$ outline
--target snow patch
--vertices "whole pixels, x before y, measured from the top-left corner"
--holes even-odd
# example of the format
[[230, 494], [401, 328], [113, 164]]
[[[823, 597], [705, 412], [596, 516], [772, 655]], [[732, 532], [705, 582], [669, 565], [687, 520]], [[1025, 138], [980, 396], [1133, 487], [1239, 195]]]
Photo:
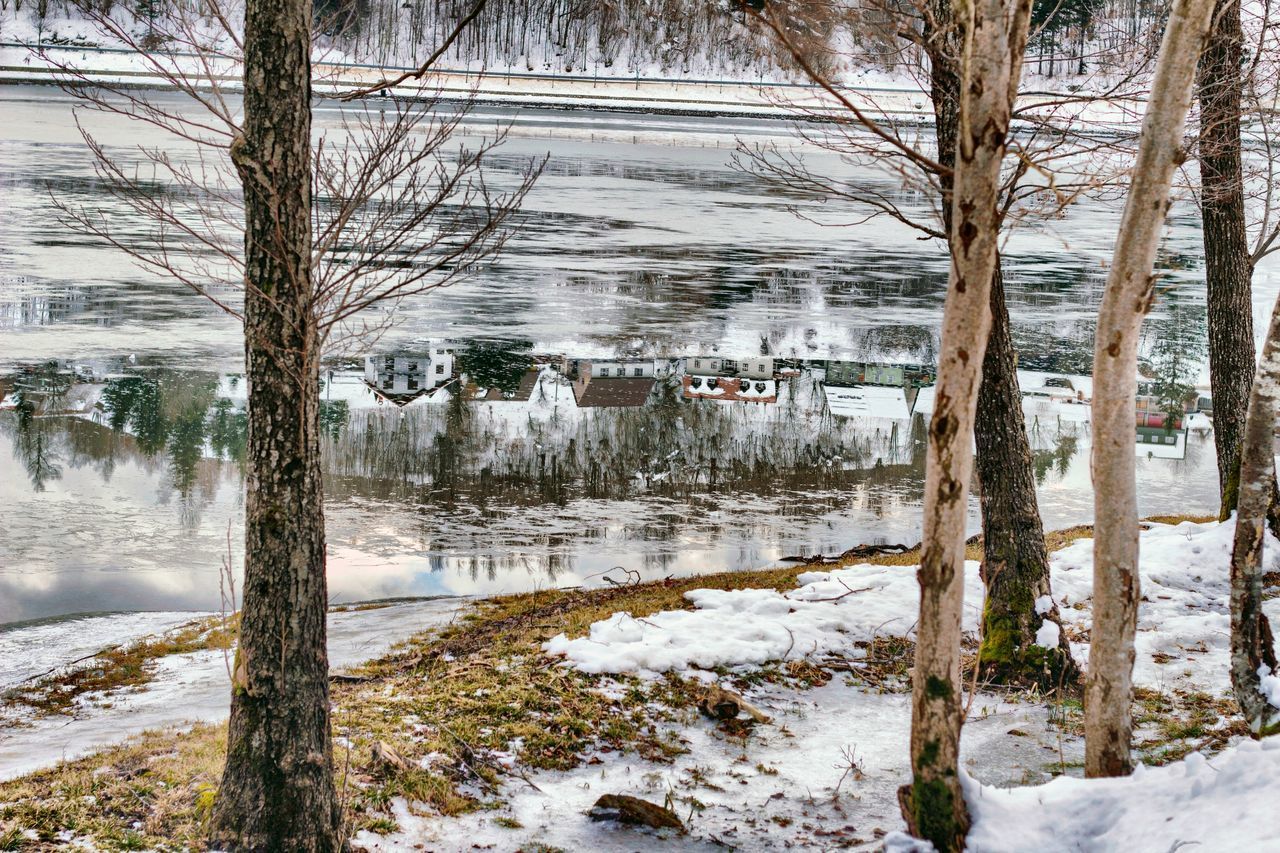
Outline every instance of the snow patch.
[[1138, 850], [1167, 851], [1184, 847], [1205, 850], [1276, 850], [1277, 844], [1273, 821], [1276, 778], [1280, 777], [1280, 736], [1257, 742], [1246, 740], [1210, 759], [1197, 752], [1170, 766], [1143, 768], [1130, 777], [1088, 780], [1062, 777], [1038, 786], [1002, 789], [966, 780], [966, 796], [973, 820], [967, 848], [975, 853], [997, 853], [1033, 850], [1043, 853], [1089, 850], [1098, 853]]
[[[592, 625], [588, 637], [572, 639], [561, 633], [543, 645], [548, 654], [564, 657], [572, 666], [586, 673], [658, 673], [801, 658], [818, 653], [849, 649], [853, 643], [869, 641], [877, 635], [906, 635], [914, 626], [919, 590], [915, 572], [911, 567], [862, 565], [828, 572], [810, 572], [799, 575], [800, 587], [787, 593], [766, 589], [721, 590], [703, 589], [689, 591], [685, 596], [695, 610], [666, 611], [640, 619], [622, 611]], [[982, 600], [977, 561], [968, 561], [964, 567], [967, 599], [965, 630], [976, 630], [978, 610], [974, 603]]]
[[1057, 623], [1049, 619], [1045, 619], [1037, 630], [1035, 642], [1038, 646], [1050, 649], [1058, 647], [1060, 638], [1060, 628]]

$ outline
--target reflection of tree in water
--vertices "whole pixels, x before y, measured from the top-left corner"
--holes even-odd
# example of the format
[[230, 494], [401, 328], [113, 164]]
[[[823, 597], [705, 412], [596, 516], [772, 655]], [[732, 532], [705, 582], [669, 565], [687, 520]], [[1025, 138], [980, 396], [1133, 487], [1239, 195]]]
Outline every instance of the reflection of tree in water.
[[62, 476], [61, 461], [52, 441], [51, 419], [36, 417], [33, 401], [20, 398], [16, 410], [16, 428], [15, 455], [26, 471], [35, 492], [44, 492], [49, 482], [57, 480]]
[[[223, 398], [215, 401], [210, 411], [208, 425], [208, 437], [211, 451], [215, 457], [230, 460], [238, 463], [243, 462], [247, 438], [247, 415], [244, 411], [236, 409], [230, 400]], [[322, 427], [325, 422], [325, 412], [331, 404], [327, 401], [322, 401], [321, 406]], [[345, 410], [346, 404], [344, 400], [341, 404]], [[342, 420], [343, 427], [346, 420], [344, 416]]]
[[166, 453], [171, 486], [186, 503], [196, 482], [196, 467], [205, 454], [205, 447], [216, 427], [221, 447], [235, 446], [227, 440], [234, 430], [235, 417], [229, 410], [229, 401], [221, 408], [215, 407], [216, 379], [209, 375], [180, 371], [157, 371], [144, 376], [133, 376], [110, 380], [103, 389], [101, 400], [106, 421], [115, 432], [128, 431], [137, 441], [139, 450], [148, 457]]
[[73, 373], [61, 370], [55, 362], [49, 362], [23, 370], [14, 380], [15, 420], [14, 454], [27, 473], [34, 491], [43, 493], [50, 482], [60, 479], [62, 475], [62, 457], [56, 445], [56, 421], [47, 414], [59, 411], [75, 380]]
[[469, 339], [457, 348], [457, 369], [479, 388], [500, 390], [510, 392], [517, 389], [531, 362], [532, 341], [505, 339]]
[[1033, 459], [1034, 473], [1037, 484], [1043, 487], [1051, 471], [1056, 472], [1059, 477], [1065, 477], [1079, 449], [1079, 436], [1072, 432], [1059, 431], [1051, 447], [1033, 450]]
[[883, 358], [909, 360], [922, 364], [935, 364], [937, 359], [935, 332], [932, 328], [915, 325], [885, 325], [868, 329], [863, 333], [862, 348], [869, 358]]
[[875, 482], [886, 486], [887, 499], [916, 500], [922, 487], [923, 444], [903, 423], [850, 421], [828, 414], [819, 384], [809, 375], [783, 385], [777, 404], [729, 404], [684, 399], [675, 380], [660, 380], [644, 407], [577, 409], [568, 386], [544, 375], [528, 404], [503, 402], [468, 404], [453, 394], [445, 405], [430, 405], [395, 411], [354, 412], [349, 431], [339, 440], [326, 440], [325, 456], [334, 494], [374, 489], [381, 495], [452, 504], [463, 499], [483, 507], [488, 502], [529, 506], [577, 499], [623, 500], [640, 495], [685, 499], [704, 494], [776, 495], [798, 491], [843, 490]]
[[1180, 416], [1183, 412], [1185, 404], [1195, 393], [1194, 382], [1207, 355], [1207, 314], [1204, 305], [1183, 299], [1177, 289], [1163, 295], [1160, 314], [1148, 317], [1143, 325], [1146, 353], [1143, 363], [1153, 376], [1153, 391], [1162, 411]]
[[[350, 410], [349, 403], [345, 400], [325, 400], [321, 399], [318, 416], [321, 433], [335, 440], [339, 437], [350, 419]], [[239, 413], [240, 417], [237, 424], [240, 428], [235, 446], [235, 458], [238, 462], [243, 459], [244, 443], [247, 427], [247, 419], [243, 413]], [[225, 403], [229, 405], [229, 401], [220, 399], [219, 403]]]

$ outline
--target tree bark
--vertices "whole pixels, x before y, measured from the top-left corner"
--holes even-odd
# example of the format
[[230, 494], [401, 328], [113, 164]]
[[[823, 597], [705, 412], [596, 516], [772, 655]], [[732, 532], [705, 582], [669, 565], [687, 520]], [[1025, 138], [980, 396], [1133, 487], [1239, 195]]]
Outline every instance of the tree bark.
[[[985, 678], [1004, 683], [1034, 684], [1046, 691], [1057, 690], [1080, 679], [1051, 589], [1049, 557], [1037, 501], [1033, 459], [1025, 425], [1000, 265], [997, 261], [990, 297], [992, 320], [978, 398], [975, 432], [983, 527], [983, 580], [986, 591], [979, 662]], [[1051, 646], [1041, 645], [1041, 628], [1047, 620], [1058, 626]]]
[[[986, 600], [979, 657], [986, 678], [1005, 683], [1032, 684], [1051, 690], [1078, 681], [1079, 675], [1055, 605], [1042, 615], [1035, 604], [1047, 598], [1052, 605], [1049, 561], [1036, 495], [1033, 459], [1025, 427], [1001, 269], [997, 259], [990, 300], [992, 323], [987, 352], [984, 358], [975, 430], [984, 549], [983, 576]], [[925, 20], [924, 42], [930, 59], [930, 77], [939, 165], [954, 169], [960, 93], [958, 27], [954, 21], [955, 7], [948, 1], [933, 0]], [[952, 174], [939, 175], [945, 231], [951, 232]], [[1058, 646], [1046, 651], [1035, 642], [1045, 617], [1059, 625]]]
[[990, 326], [989, 299], [998, 252], [1000, 173], [1025, 44], [1030, 10], [1030, 0], [978, 0], [967, 8], [960, 105], [949, 240], [952, 267], [944, 313], [935, 409], [929, 431], [921, 564], [918, 574], [921, 595], [913, 676], [912, 783], [900, 793], [905, 820], [913, 834], [930, 841], [942, 852], [962, 849], [969, 822], [959, 776], [959, 738], [963, 715], [960, 650], [968, 486], [973, 464], [971, 441], [982, 362]]
[[1276, 402], [1280, 392], [1280, 299], [1276, 301], [1261, 359], [1252, 385], [1244, 428], [1239, 479], [1239, 498], [1231, 567], [1231, 676], [1234, 693], [1253, 736], [1260, 737], [1280, 731], [1280, 710], [1271, 705], [1261, 691], [1261, 673], [1275, 674], [1277, 665], [1271, 628], [1262, 608], [1262, 564], [1267, 514], [1272, 502], [1272, 486], [1275, 476], [1274, 453], [1274, 431], [1277, 413]]
[[1169, 191], [1175, 169], [1185, 158], [1182, 140], [1196, 66], [1213, 9], [1213, 0], [1175, 0], [1164, 36], [1143, 123], [1142, 135], [1095, 334], [1092, 468], [1095, 496], [1093, 623], [1085, 709], [1086, 743], [1085, 773], [1091, 777], [1126, 775], [1130, 770], [1132, 672], [1139, 589], [1138, 562], [1139, 552], [1135, 473], [1135, 406], [1138, 342], [1141, 323], [1154, 297], [1153, 269], [1159, 238], [1169, 206]]
[[1255, 365], [1251, 294], [1252, 265], [1246, 227], [1241, 156], [1242, 29], [1239, 0], [1218, 0], [1214, 21], [1199, 63], [1197, 84], [1200, 107], [1199, 159], [1206, 276], [1210, 375], [1214, 406], [1214, 433], [1221, 492], [1221, 517], [1224, 521], [1235, 508], [1240, 480], [1240, 447]]
[[339, 816], [333, 776], [327, 663], [325, 548], [319, 444], [319, 332], [312, 294], [310, 48], [311, 0], [249, 0], [245, 18], [244, 130], [230, 148], [245, 194], [245, 353], [249, 390], [248, 411], [245, 576], [240, 637], [234, 672], [227, 761], [211, 824], [211, 845], [222, 850], [334, 851], [340, 848]]

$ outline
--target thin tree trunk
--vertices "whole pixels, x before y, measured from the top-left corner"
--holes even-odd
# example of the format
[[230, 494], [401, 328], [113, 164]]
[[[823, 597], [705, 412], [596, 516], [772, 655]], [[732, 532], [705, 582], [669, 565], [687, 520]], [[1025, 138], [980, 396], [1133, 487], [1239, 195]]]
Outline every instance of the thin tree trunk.
[[332, 761], [327, 662], [325, 548], [319, 445], [319, 340], [311, 280], [311, 227], [310, 0], [249, 0], [245, 11], [244, 133], [232, 143], [231, 154], [245, 187], [245, 320], [248, 411], [245, 577], [240, 638], [234, 673], [227, 761], [211, 825], [211, 846], [227, 850], [334, 851], [340, 847]]
[[1200, 61], [1197, 79], [1200, 108], [1199, 158], [1206, 276], [1210, 374], [1214, 405], [1214, 433], [1221, 492], [1221, 518], [1225, 520], [1236, 507], [1240, 470], [1240, 443], [1255, 365], [1251, 294], [1252, 267], [1246, 229], [1241, 158], [1241, 72], [1242, 32], [1239, 0], [1218, 0], [1213, 26]]
[[1280, 710], [1271, 705], [1261, 692], [1261, 672], [1276, 673], [1277, 665], [1271, 628], [1262, 608], [1262, 564], [1267, 512], [1272, 503], [1272, 486], [1275, 476], [1274, 453], [1274, 430], [1277, 416], [1276, 401], [1280, 393], [1280, 301], [1278, 297], [1251, 392], [1243, 434], [1238, 509], [1231, 568], [1231, 676], [1234, 693], [1255, 738], [1274, 733], [1280, 728]]
[[931, 841], [942, 852], [962, 849], [969, 819], [960, 783], [959, 738], [963, 718], [960, 652], [967, 494], [973, 463], [971, 441], [982, 363], [990, 325], [989, 298], [998, 251], [1000, 174], [1027, 33], [1031, 0], [976, 0], [965, 21], [965, 43], [950, 232], [951, 273], [944, 314], [935, 411], [930, 422], [921, 562], [918, 577], [921, 595], [913, 676], [912, 781], [900, 794], [904, 816], [913, 834]]
[[1140, 596], [1138, 569], [1138, 523], [1135, 478], [1135, 401], [1138, 339], [1141, 325], [1154, 297], [1152, 269], [1169, 202], [1168, 197], [1174, 171], [1186, 156], [1181, 144], [1196, 66], [1213, 7], [1213, 0], [1175, 0], [1165, 33], [1143, 123], [1141, 140], [1095, 334], [1092, 467], [1095, 497], [1093, 622], [1085, 708], [1086, 746], [1085, 772], [1090, 777], [1126, 775], [1130, 770], [1132, 675], [1137, 609]]
[[[990, 297], [992, 320], [978, 399], [975, 438], [983, 523], [983, 578], [986, 591], [979, 662], [985, 678], [1006, 683], [1035, 684], [1046, 690], [1057, 690], [1080, 677], [1051, 592], [1049, 558], [1037, 502], [1033, 460], [1025, 425], [1000, 265], [997, 261]], [[1052, 622], [1058, 630], [1041, 631], [1045, 621]]]

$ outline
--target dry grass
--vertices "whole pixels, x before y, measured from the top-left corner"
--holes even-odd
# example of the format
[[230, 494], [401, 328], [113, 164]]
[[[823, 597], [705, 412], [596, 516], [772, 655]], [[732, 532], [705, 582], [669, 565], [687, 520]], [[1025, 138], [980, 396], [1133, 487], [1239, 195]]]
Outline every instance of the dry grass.
[[[539, 644], [557, 634], [583, 635], [592, 623], [623, 609], [640, 618], [658, 611], [688, 607], [683, 594], [691, 589], [794, 588], [797, 575], [815, 566], [716, 574], [595, 590], [567, 589], [506, 596], [478, 602], [462, 621], [442, 632], [417, 636], [356, 672], [362, 682], [333, 684], [335, 756], [348, 830], [394, 831], [389, 802], [398, 796], [444, 815], [499, 807], [504, 786], [525, 785], [524, 770], [570, 768], [595, 751], [627, 750], [657, 761], [668, 761], [685, 750], [678, 729], [691, 718], [696, 686], [675, 676], [649, 683], [626, 677], [589, 676], [567, 668], [548, 666]], [[0, 849], [55, 849], [68, 837], [86, 838], [103, 849], [199, 849], [223, 763], [224, 727], [202, 725], [185, 734], [157, 733], [68, 764], [0, 785]], [[867, 646], [857, 668], [837, 659], [763, 667], [748, 676], [731, 676], [739, 690], [766, 681], [802, 688], [821, 684], [842, 670], [873, 689], [898, 691], [909, 686], [910, 642], [886, 636]], [[163, 649], [151, 647], [128, 658], [133, 668], [124, 683], [141, 684], [147, 666]], [[383, 742], [408, 761], [406, 770], [376, 765], [371, 754]], [[918, 550], [850, 561], [907, 567], [918, 563]], [[1048, 534], [1051, 550], [1092, 534], [1086, 526]], [[104, 675], [80, 675], [75, 688], [102, 689]], [[969, 558], [981, 558], [980, 542], [969, 543]], [[744, 737], [750, 728], [739, 725], [730, 734]], [[503, 765], [508, 756], [517, 758], [514, 771]], [[172, 643], [177, 650], [194, 638]]]
[[1136, 704], [1134, 718], [1136, 749], [1144, 764], [1161, 765], [1180, 760], [1192, 751], [1202, 751], [1211, 754], [1225, 748], [1232, 738], [1249, 736], [1248, 724], [1240, 717], [1238, 706], [1232, 698], [1221, 696], [1216, 697], [1199, 691], [1176, 690], [1165, 692], [1139, 687], [1134, 690]]

